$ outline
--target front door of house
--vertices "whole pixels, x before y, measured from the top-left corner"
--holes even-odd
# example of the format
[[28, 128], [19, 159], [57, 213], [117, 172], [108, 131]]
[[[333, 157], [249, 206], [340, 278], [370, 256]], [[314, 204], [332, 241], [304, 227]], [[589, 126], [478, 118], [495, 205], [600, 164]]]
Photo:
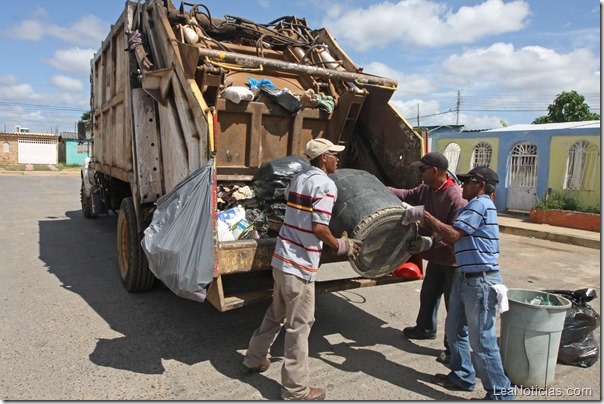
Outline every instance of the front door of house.
[[509, 176], [508, 198], [507, 209], [523, 211], [529, 211], [536, 201], [538, 154], [536, 145], [528, 142], [523, 142], [514, 146], [510, 154], [508, 167], [510, 171]]

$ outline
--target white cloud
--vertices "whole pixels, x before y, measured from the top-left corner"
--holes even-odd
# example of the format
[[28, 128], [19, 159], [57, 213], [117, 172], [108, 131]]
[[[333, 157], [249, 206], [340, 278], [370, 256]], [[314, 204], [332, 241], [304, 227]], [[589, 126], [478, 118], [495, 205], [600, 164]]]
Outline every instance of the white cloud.
[[2, 87], [12, 85], [18, 83], [18, 80], [16, 76], [12, 75], [0, 75], [0, 87]]
[[62, 71], [72, 72], [82, 76], [88, 76], [90, 73], [90, 62], [95, 52], [93, 49], [82, 49], [75, 47], [77, 48], [58, 50], [54, 52], [52, 59], [46, 61], [46, 63]]
[[32, 85], [20, 82], [15, 75], [0, 75], [0, 124], [8, 130], [12, 130], [15, 125], [25, 126], [34, 132], [48, 132], [50, 128], [59, 127], [59, 130], [72, 130], [74, 124], [84, 111], [89, 109], [89, 96], [83, 89], [80, 81], [80, 89], [76, 88], [78, 81], [64, 76], [54, 76], [50, 83], [60, 90], [49, 92], [39, 92]]
[[461, 88], [503, 88], [508, 92], [521, 91], [525, 93], [536, 93], [545, 92], [549, 94], [558, 91], [576, 90], [580, 93], [585, 92], [594, 92], [599, 85], [599, 58], [587, 49], [577, 49], [565, 54], [559, 53], [554, 50], [538, 46], [528, 46], [516, 50], [513, 44], [497, 43], [487, 48], [479, 48], [466, 50], [462, 55], [452, 55], [444, 64], [446, 76], [445, 80], [451, 85]]
[[407, 48], [428, 48], [439, 47], [451, 44], [468, 43], [488, 36], [521, 30], [526, 25], [530, 12], [528, 4], [521, 0], [505, 3], [501, 0], [488, 0], [475, 6], [464, 6], [455, 12], [444, 4], [426, 0], [401, 0], [397, 3], [385, 2], [373, 5], [365, 9], [342, 9], [340, 14], [328, 13], [323, 22], [323, 26], [328, 26], [338, 41], [361, 51], [366, 51], [372, 48], [384, 48], [393, 43], [399, 43]]
[[84, 91], [84, 85], [82, 81], [77, 79], [74, 79], [70, 77], [60, 75], [56, 75], [51, 78], [50, 83], [53, 86], [61, 90], [66, 91], [80, 92]]
[[15, 76], [9, 76], [0, 76], [0, 99], [11, 101], [38, 101], [42, 98], [33, 89], [31, 85], [19, 82]]
[[400, 98], [412, 96], [427, 95], [433, 93], [436, 89], [436, 85], [426, 77], [419, 75], [407, 75], [384, 64], [379, 62], [372, 62], [364, 67], [364, 72], [370, 74], [381, 76], [397, 80], [398, 84], [397, 89], [395, 93], [395, 97]]
[[46, 36], [54, 37], [62, 40], [66, 42], [82, 46], [87, 46], [100, 47], [101, 42], [106, 36], [108, 29], [108, 25], [93, 15], [87, 15], [83, 16], [77, 21], [67, 26], [60, 26], [50, 22], [48, 13], [42, 8], [37, 8], [34, 11], [31, 19], [23, 20], [18, 26], [9, 28], [4, 31], [4, 35], [11, 39], [37, 42], [41, 40]]

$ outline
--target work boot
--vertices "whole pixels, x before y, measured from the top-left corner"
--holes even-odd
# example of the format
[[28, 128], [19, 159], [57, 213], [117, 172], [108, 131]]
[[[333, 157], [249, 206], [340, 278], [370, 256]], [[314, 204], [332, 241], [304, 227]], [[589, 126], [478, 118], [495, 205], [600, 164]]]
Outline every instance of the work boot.
[[451, 381], [448, 377], [448, 375], [442, 374], [435, 374], [432, 378], [432, 382], [435, 384], [445, 388], [449, 390], [468, 391], [469, 392], [474, 390], [474, 386], [472, 386], [465, 388], [458, 385]]
[[436, 339], [436, 332], [429, 332], [425, 331], [422, 327], [415, 325], [417, 326], [411, 327], [407, 327], [403, 330], [403, 334], [409, 339], [415, 339], [419, 340], [432, 339], [430, 340]]
[[324, 389], [320, 388], [316, 388], [310, 387], [310, 389], [306, 396], [301, 399], [307, 401], [314, 400], [324, 400], [326, 396]]
[[266, 371], [270, 366], [270, 361], [267, 357], [262, 365], [261, 363], [261, 365], [252, 368], [242, 363], [241, 368], [241, 370], [245, 373], [249, 374], [256, 373], [261, 373]]
[[447, 351], [443, 351], [437, 356], [436, 361], [437, 361], [446, 365], [449, 365], [450, 363], [450, 353], [445, 352]]
[[320, 388], [310, 387], [309, 391], [304, 397], [300, 398], [292, 398], [288, 395], [284, 395], [286, 394], [285, 390], [282, 389], [283, 394], [282, 395], [282, 399], [285, 400], [300, 400], [309, 401], [320, 400], [324, 400], [326, 395], [324, 389]]

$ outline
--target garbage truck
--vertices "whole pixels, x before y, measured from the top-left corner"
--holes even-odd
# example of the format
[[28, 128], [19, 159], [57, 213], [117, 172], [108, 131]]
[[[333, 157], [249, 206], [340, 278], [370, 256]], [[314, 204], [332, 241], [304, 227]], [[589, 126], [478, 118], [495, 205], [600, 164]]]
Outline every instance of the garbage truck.
[[[265, 24], [230, 15], [217, 19], [205, 5], [183, 2], [177, 7], [169, 0], [126, 1], [124, 10], [91, 61], [91, 156], [82, 164], [80, 197], [83, 216], [91, 219], [110, 212], [117, 214], [117, 258], [122, 284], [130, 293], [150, 290], [157, 282], [141, 244], [145, 231], [151, 223], [159, 201], [200, 168], [210, 164], [212, 171], [210, 186], [211, 202], [202, 214], [210, 220], [212, 247], [206, 258], [211, 265], [211, 281], [206, 298], [221, 312], [270, 298], [272, 291], [271, 259], [280, 223], [278, 219], [265, 221], [266, 233], [248, 232], [248, 237], [219, 238], [220, 213], [240, 207], [239, 200], [228, 201], [234, 190], [252, 189], [259, 170], [272, 161], [302, 155], [308, 140], [321, 137], [346, 147], [340, 156], [340, 168], [366, 173], [384, 186], [411, 187], [418, 185], [421, 178], [408, 164], [422, 157], [423, 140], [389, 102], [398, 84], [394, 79], [367, 74], [348, 57], [327, 28], [311, 29], [304, 18], [286, 16]], [[353, 272], [350, 277], [316, 282], [317, 293], [396, 283], [409, 279], [390, 275], [405, 259], [409, 232], [400, 231], [400, 213], [394, 208], [361, 217], [366, 233], [374, 227], [375, 243], [366, 238], [360, 257], [391, 257], [390, 268], [375, 277]], [[347, 259], [325, 251], [321, 263]], [[395, 238], [394, 247], [385, 243]]]

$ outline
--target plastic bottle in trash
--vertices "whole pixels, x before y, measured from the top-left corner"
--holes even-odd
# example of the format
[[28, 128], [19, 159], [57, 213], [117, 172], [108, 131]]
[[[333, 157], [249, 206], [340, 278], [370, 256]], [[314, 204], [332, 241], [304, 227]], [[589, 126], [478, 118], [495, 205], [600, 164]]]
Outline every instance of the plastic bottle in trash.
[[529, 302], [531, 305], [535, 305], [537, 306], [541, 305], [543, 300], [541, 296], [539, 295], [534, 298]]

